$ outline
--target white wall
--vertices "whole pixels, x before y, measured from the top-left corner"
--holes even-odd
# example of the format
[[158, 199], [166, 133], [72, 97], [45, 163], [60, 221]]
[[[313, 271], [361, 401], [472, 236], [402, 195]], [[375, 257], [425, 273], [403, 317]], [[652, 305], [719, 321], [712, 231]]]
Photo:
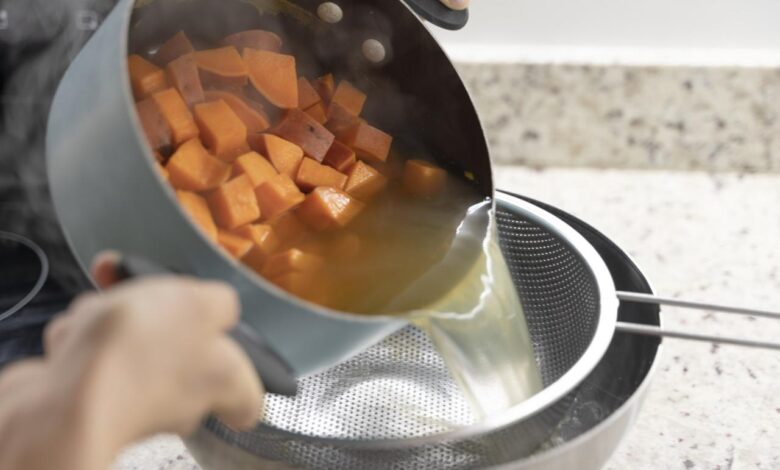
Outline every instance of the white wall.
[[598, 62], [762, 65], [780, 65], [780, 0], [472, 0], [470, 24], [460, 32], [434, 31], [455, 60], [508, 60]]

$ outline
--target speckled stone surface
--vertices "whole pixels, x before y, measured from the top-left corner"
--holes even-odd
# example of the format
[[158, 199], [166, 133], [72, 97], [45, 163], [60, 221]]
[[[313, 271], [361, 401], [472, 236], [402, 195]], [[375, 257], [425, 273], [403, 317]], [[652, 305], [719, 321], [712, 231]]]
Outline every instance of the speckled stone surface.
[[690, 169], [748, 171], [780, 171], [780, 122], [777, 104], [780, 100], [780, 71], [775, 69], [661, 67], [515, 64], [492, 65], [486, 64], [464, 65], [458, 67], [473, 96], [486, 129], [495, 161], [507, 164], [524, 164], [534, 167], [565, 166], [615, 168]]
[[[496, 173], [498, 186], [552, 203], [586, 220], [609, 235], [636, 259], [659, 293], [693, 299], [780, 310], [780, 176], [724, 174], [715, 175], [693, 172], [608, 171], [567, 169], [537, 171], [498, 166]], [[702, 469], [709, 470], [744, 469], [780, 470], [780, 353], [666, 339], [658, 371], [638, 421], [605, 469], [610, 470]], [[774, 321], [665, 308], [666, 326], [703, 332], [776, 340], [780, 337], [780, 324]], [[115, 470], [143, 469], [186, 470], [199, 468], [177, 438], [161, 436], [127, 451], [117, 463]], [[223, 462], [207, 467], [211, 469], [251, 468]]]

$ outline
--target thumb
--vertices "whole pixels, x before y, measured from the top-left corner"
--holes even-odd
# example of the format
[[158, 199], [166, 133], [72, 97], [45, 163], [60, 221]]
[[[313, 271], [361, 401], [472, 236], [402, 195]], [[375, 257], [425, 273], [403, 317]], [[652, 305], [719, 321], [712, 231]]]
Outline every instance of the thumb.
[[119, 279], [116, 271], [116, 267], [119, 261], [121, 256], [119, 253], [112, 251], [104, 251], [95, 256], [92, 263], [91, 270], [92, 276], [98, 286], [102, 289], [106, 289], [117, 283]]
[[444, 5], [454, 10], [461, 10], [466, 9], [469, 5], [469, 0], [440, 0]]

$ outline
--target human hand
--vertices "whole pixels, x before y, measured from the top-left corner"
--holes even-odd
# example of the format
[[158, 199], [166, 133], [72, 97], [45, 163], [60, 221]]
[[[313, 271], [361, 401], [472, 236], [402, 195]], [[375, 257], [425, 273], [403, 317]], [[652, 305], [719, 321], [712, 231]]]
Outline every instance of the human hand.
[[444, 5], [454, 10], [462, 10], [468, 8], [470, 0], [440, 0]]
[[[246, 429], [255, 424], [262, 406], [262, 387], [247, 357], [225, 333], [238, 322], [238, 301], [234, 292], [223, 284], [166, 276], [132, 281], [110, 288], [103, 294], [87, 294], [76, 300], [67, 311], [47, 328], [45, 335], [45, 358], [17, 363], [0, 376], [0, 434], [5, 436], [4, 425], [11, 422], [15, 439], [0, 443], [0, 468], [37, 470], [46, 468], [79, 469], [107, 468], [116, 452], [133, 441], [158, 432], [191, 433], [206, 413], [213, 412], [227, 425], [237, 429]], [[95, 280], [104, 287], [115, 281], [112, 261], [105, 258], [95, 265]]]

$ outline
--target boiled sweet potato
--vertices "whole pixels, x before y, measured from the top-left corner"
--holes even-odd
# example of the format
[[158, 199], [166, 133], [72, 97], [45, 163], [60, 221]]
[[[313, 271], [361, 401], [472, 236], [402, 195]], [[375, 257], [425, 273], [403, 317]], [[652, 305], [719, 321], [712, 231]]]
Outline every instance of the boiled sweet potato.
[[248, 71], [246, 65], [235, 47], [230, 46], [219, 48], [194, 52], [194, 56], [199, 68], [204, 84], [215, 85], [242, 86], [247, 83]]
[[198, 136], [199, 130], [190, 111], [178, 91], [174, 88], [169, 88], [163, 91], [153, 94], [153, 99], [168, 125], [171, 131], [173, 144], [177, 146]]
[[228, 46], [233, 46], [240, 50], [247, 48], [258, 50], [264, 50], [274, 52], [278, 52], [281, 50], [282, 42], [281, 38], [276, 34], [272, 32], [264, 30], [257, 29], [244, 31], [232, 34], [226, 37], [222, 41], [223, 45]]
[[205, 100], [212, 101], [223, 100], [243, 122], [247, 130], [247, 135], [257, 134], [267, 130], [270, 126], [267, 117], [254, 106], [250, 106], [247, 101], [232, 93], [224, 91], [213, 90], [205, 91]]
[[186, 54], [192, 53], [195, 49], [189, 39], [183, 31], [179, 31], [160, 47], [154, 56], [154, 61], [159, 65], [164, 67], [172, 61]]
[[318, 270], [323, 264], [323, 260], [320, 256], [310, 253], [303, 252], [301, 249], [292, 248], [279, 253], [275, 254], [268, 259], [263, 269], [262, 274], [268, 278], [272, 278], [279, 275], [291, 272], [310, 272]]
[[146, 99], [136, 103], [136, 107], [139, 119], [141, 123], [142, 129], [151, 148], [155, 151], [159, 151], [165, 154], [171, 154], [172, 135], [171, 130], [154, 100], [150, 99]]
[[179, 148], [169, 160], [166, 168], [170, 175], [170, 180], [174, 188], [191, 191], [203, 191], [213, 189], [219, 186], [227, 180], [230, 174], [230, 168], [228, 164], [208, 154], [207, 150], [203, 147], [199, 139], [195, 138], [183, 144]]
[[217, 241], [217, 228], [212, 217], [206, 200], [197, 194], [186, 191], [176, 191], [177, 199], [184, 210], [209, 239]]
[[354, 151], [345, 145], [338, 141], [334, 141], [323, 162], [328, 165], [345, 174], [356, 161], [356, 155]]
[[336, 89], [331, 100], [331, 105], [336, 102], [353, 115], [358, 116], [361, 114], [367, 97], [364, 93], [355, 87], [349, 82], [345, 80], [342, 80]]
[[422, 198], [431, 198], [441, 194], [445, 186], [447, 178], [447, 174], [445, 170], [431, 163], [421, 160], [412, 159], [407, 161], [404, 168], [403, 183], [404, 190], [411, 195]]
[[360, 122], [344, 134], [343, 142], [354, 150], [361, 159], [374, 162], [383, 162], [387, 160], [393, 140], [391, 136], [365, 122]]
[[215, 220], [219, 226], [231, 230], [255, 221], [259, 218], [261, 214], [252, 182], [247, 175], [240, 175], [225, 183], [209, 194], [207, 198], [210, 208]]
[[246, 174], [250, 179], [254, 187], [257, 187], [275, 176], [279, 174], [270, 162], [259, 154], [255, 152], [249, 152], [238, 157], [235, 161], [233, 167], [233, 175], [237, 176], [241, 174]]
[[248, 239], [227, 231], [222, 230], [218, 230], [217, 239], [218, 244], [230, 254], [237, 259], [241, 259], [246, 256], [253, 247], [252, 241]]
[[183, 98], [186, 104], [191, 107], [204, 101], [205, 97], [199, 74], [198, 68], [192, 53], [183, 55], [169, 63], [166, 68], [169, 81], [178, 91]]
[[293, 211], [288, 211], [270, 220], [268, 223], [273, 229], [275, 235], [279, 241], [281, 246], [289, 247], [297, 243], [308, 234], [308, 229], [300, 220]]
[[298, 146], [277, 136], [269, 134], [262, 134], [254, 143], [254, 149], [267, 157], [278, 172], [286, 175], [292, 179], [296, 176], [298, 168], [303, 158], [303, 150]]
[[305, 200], [296, 211], [299, 218], [310, 227], [316, 230], [326, 230], [346, 227], [366, 206], [348, 194], [336, 188], [324, 187], [318, 187], [307, 196]]
[[347, 173], [348, 178], [344, 190], [352, 196], [364, 202], [369, 202], [380, 192], [387, 186], [387, 178], [374, 168], [360, 160], [351, 166]]
[[325, 127], [334, 134], [337, 139], [342, 140], [348, 136], [346, 135], [360, 123], [364, 121], [355, 115], [338, 103], [333, 102], [328, 108], [327, 123], [326, 121]]
[[308, 192], [319, 186], [323, 186], [343, 189], [347, 181], [347, 176], [333, 168], [323, 165], [308, 157], [303, 159], [299, 167], [296, 177], [295, 182], [302, 191]]
[[128, 57], [127, 61], [131, 85], [134, 96], [136, 100], [141, 100], [146, 98], [157, 92], [164, 90], [168, 87], [167, 79], [165, 71], [138, 55], [134, 54]]
[[298, 82], [298, 90], [299, 108], [304, 110], [313, 106], [321, 102], [321, 97], [308, 80], [304, 77], [299, 77]]
[[312, 117], [315, 121], [324, 126], [327, 121], [327, 113], [324, 103], [320, 102], [304, 110], [308, 115]]
[[247, 67], [250, 80], [255, 89], [272, 104], [278, 108], [289, 109], [298, 107], [298, 89], [295, 57], [288, 55], [280, 54], [273, 52], [246, 48], [243, 52], [243, 57]]
[[285, 174], [280, 174], [270, 179], [255, 189], [255, 192], [264, 220], [270, 220], [300, 205], [304, 201], [305, 196], [298, 188], [290, 177]]
[[195, 105], [195, 120], [201, 132], [201, 139], [211, 152], [221, 159], [230, 162], [247, 149], [247, 129], [243, 122], [223, 100], [219, 100]]
[[320, 162], [324, 159], [335, 138], [333, 134], [303, 111], [297, 109], [289, 110], [285, 117], [277, 126], [272, 129], [272, 133], [282, 138], [299, 146], [304, 152], [308, 156]]
[[335, 86], [335, 80], [333, 74], [327, 74], [321, 77], [320, 77], [314, 81], [313, 85], [322, 99], [322, 100], [329, 104], [334, 94]]

